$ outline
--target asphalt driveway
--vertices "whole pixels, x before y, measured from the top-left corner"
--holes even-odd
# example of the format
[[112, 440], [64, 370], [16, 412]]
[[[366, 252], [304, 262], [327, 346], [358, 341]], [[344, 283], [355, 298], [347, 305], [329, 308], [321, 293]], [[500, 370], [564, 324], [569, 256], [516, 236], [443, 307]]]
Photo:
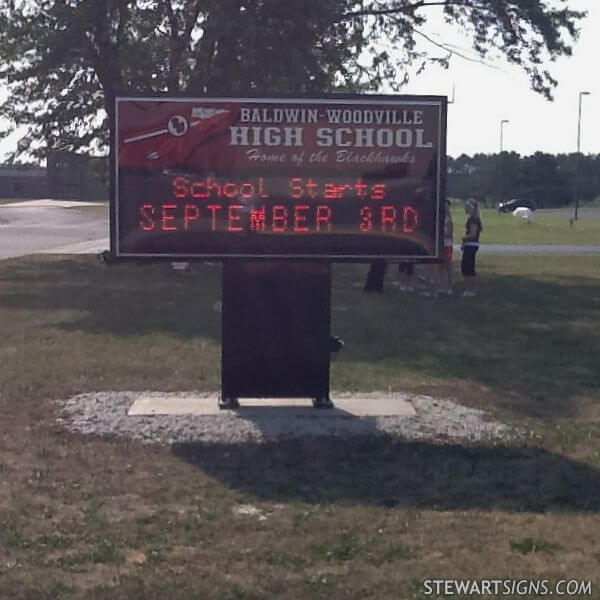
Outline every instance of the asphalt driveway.
[[0, 204], [0, 259], [8, 258], [43, 252], [54, 252], [61, 253], [70, 248], [87, 247], [95, 253], [97, 246], [103, 246], [98, 251], [108, 248], [109, 227], [107, 218], [103, 213], [89, 210], [81, 210], [85, 205], [81, 203], [53, 203], [35, 202]]

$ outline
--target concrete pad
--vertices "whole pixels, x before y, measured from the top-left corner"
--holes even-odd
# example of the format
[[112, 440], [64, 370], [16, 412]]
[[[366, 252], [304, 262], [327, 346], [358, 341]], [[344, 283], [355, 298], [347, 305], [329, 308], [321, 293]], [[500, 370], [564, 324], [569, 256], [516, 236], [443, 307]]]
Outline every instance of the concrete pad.
[[382, 394], [375, 398], [357, 394], [349, 396], [339, 397], [332, 393], [331, 397], [332, 401], [336, 407], [355, 416], [415, 416], [416, 413], [412, 404], [407, 398], [399, 394]]
[[401, 394], [368, 393], [364, 394], [357, 393], [331, 394], [331, 398], [336, 408], [329, 410], [321, 410], [313, 409], [311, 398], [240, 398], [240, 408], [233, 410], [219, 410], [218, 405], [219, 394], [193, 395], [187, 394], [161, 394], [151, 393], [142, 395], [135, 400], [128, 412], [129, 416], [174, 415], [207, 416], [227, 415], [244, 417], [249, 416], [277, 417], [282, 416], [316, 416], [325, 418], [331, 416], [375, 417], [386, 416], [415, 416], [416, 412], [407, 397]]
[[44, 207], [67, 208], [71, 208], [91, 206], [100, 206], [107, 205], [107, 203], [95, 202], [79, 201], [44, 199], [40, 199], [38, 200], [31, 200], [20, 202], [13, 202], [0, 205], [0, 208], [27, 208]]

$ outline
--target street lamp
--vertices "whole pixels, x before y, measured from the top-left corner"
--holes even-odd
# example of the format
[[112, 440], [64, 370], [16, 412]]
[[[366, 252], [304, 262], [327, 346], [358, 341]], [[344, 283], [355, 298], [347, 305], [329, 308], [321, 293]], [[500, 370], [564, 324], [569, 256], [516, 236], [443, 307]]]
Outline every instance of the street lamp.
[[590, 95], [590, 92], [585, 91], [581, 91], [579, 94], [578, 128], [577, 131], [577, 150], [575, 170], [574, 192], [575, 210], [574, 219], [578, 221], [578, 209], [579, 205], [578, 192], [579, 166], [580, 147], [581, 135], [581, 122], [582, 100], [583, 95]]
[[503, 141], [503, 128], [505, 123], [509, 123], [509, 120], [504, 119], [500, 121], [500, 151], [498, 161], [498, 201], [500, 204], [502, 197], [502, 163]]

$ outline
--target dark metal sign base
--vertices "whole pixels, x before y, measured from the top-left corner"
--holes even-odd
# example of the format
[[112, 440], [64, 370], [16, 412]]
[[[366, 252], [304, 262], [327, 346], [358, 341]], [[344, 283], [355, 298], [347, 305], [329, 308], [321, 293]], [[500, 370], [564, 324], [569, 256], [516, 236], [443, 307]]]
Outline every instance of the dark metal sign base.
[[331, 264], [326, 262], [238, 260], [224, 262], [223, 272], [222, 343], [222, 384], [220, 408], [234, 408], [239, 406], [239, 397], [270, 398], [311, 397], [316, 408], [328, 408], [333, 406], [329, 397], [331, 289]]

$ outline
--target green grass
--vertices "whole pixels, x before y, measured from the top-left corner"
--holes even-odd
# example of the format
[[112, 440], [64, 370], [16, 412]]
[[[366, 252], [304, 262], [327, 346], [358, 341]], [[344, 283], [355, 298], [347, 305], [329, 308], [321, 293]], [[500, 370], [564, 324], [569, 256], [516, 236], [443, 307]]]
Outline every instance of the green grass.
[[554, 544], [550, 543], [543, 539], [536, 539], [529, 537], [518, 540], [511, 540], [510, 545], [512, 551], [518, 554], [540, 553], [540, 552], [552, 554], [559, 548]]
[[497, 394], [494, 408], [503, 408], [518, 416], [575, 416], [582, 397], [598, 398], [600, 375], [595, 358], [600, 345], [596, 324], [599, 318], [600, 282], [597, 278], [600, 256], [528, 256], [508, 257], [481, 254], [479, 267], [481, 295], [472, 302], [456, 296], [429, 300], [413, 295], [402, 294], [388, 282], [387, 291], [383, 296], [363, 295], [351, 282], [359, 277], [360, 267], [341, 268], [334, 288], [333, 331], [347, 342], [340, 359], [333, 364], [333, 386], [345, 389], [401, 389], [408, 379], [414, 378], [421, 382], [468, 381], [471, 388]]
[[74, 206], [68, 210], [75, 210], [80, 211], [86, 213], [96, 214], [104, 216], [108, 219], [109, 211], [109, 207], [108, 203], [103, 203], [103, 204], [91, 206], [80, 206], [82, 207]]
[[[566, 209], [558, 212], [539, 210], [535, 211], [533, 221], [529, 223], [511, 214], [500, 214], [496, 209], [481, 209], [481, 217], [485, 227], [480, 240], [485, 244], [555, 244], [578, 245], [600, 245], [600, 209], [592, 209], [598, 213], [597, 218], [580, 219], [571, 226], [569, 222], [573, 215], [572, 210]], [[455, 232], [454, 239], [455, 243], [460, 243], [460, 239], [464, 234], [464, 225], [466, 221], [466, 217], [463, 207], [454, 205], [452, 212]]]
[[413, 553], [410, 547], [406, 545], [402, 544], [393, 544], [387, 549], [385, 551], [382, 557], [383, 561], [387, 562], [391, 562], [399, 560], [408, 560], [413, 558]]
[[[172, 448], [64, 433], [54, 399], [95, 390], [218, 390], [220, 378], [220, 314], [212, 308], [220, 298], [221, 266], [195, 265], [191, 273], [175, 273], [165, 265], [104, 267], [92, 257], [29, 257], [0, 263], [0, 598], [81, 600], [302, 599], [424, 598], [422, 581], [434, 578], [596, 578], [593, 597], [599, 599], [597, 568], [600, 557], [600, 378], [596, 362], [600, 351], [600, 256], [482, 256], [478, 258], [480, 295], [469, 300], [456, 297], [429, 299], [400, 293], [390, 269], [384, 295], [363, 294], [364, 265], [335, 265], [333, 278], [332, 331], [347, 343], [332, 365], [332, 388], [342, 390], [398, 390], [442, 396], [488, 410], [531, 431], [529, 437], [514, 443], [448, 444], [373, 438], [272, 441], [262, 444], [182, 444]], [[238, 504], [253, 504], [268, 518], [236, 514]]]
[[[400, 389], [411, 379], [430, 386], [440, 382], [468, 382], [473, 391], [483, 389], [497, 397], [493, 406], [517, 416], [575, 416], [586, 401], [592, 403], [600, 386], [600, 372], [597, 365], [600, 282], [597, 278], [600, 256], [529, 256], [509, 257], [482, 255], [479, 262], [481, 296], [469, 301], [456, 296], [429, 300], [400, 293], [390, 272], [384, 295], [362, 294], [366, 267], [358, 264], [334, 267], [332, 332], [345, 340], [345, 347], [332, 365], [332, 388], [340, 390]], [[198, 266], [189, 274], [174, 273], [167, 265], [102, 267], [93, 257], [39, 258], [4, 261], [0, 280], [1, 352], [4, 385], [13, 393], [49, 393], [62, 395], [86, 389], [145, 389], [149, 384], [163, 390], [199, 389], [218, 390], [220, 386], [220, 314], [213, 309], [220, 296], [220, 266]]]

